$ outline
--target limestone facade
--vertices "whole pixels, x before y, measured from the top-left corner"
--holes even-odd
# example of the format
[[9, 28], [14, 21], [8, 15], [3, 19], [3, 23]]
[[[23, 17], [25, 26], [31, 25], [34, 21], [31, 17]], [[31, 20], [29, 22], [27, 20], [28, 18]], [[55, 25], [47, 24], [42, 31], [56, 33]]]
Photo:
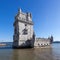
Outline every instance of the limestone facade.
[[33, 38], [34, 33], [33, 29], [33, 25], [31, 13], [24, 13], [20, 10], [22, 9], [18, 10], [18, 14], [15, 16], [14, 29], [13, 43], [13, 46], [18, 47], [29, 47], [27, 46], [33, 47], [34, 43], [33, 45], [34, 36]]
[[37, 47], [47, 46], [50, 45], [50, 39], [46, 38], [36, 38], [35, 41], [34, 46]]
[[35, 38], [34, 30], [33, 29], [33, 25], [31, 13], [24, 13], [20, 10], [22, 9], [19, 9], [17, 15], [15, 16], [15, 20], [13, 26], [14, 24], [14, 29], [13, 42], [13, 47], [18, 47], [16, 48], [21, 47], [28, 47], [41, 46], [46, 46], [51, 44], [52, 43], [52, 39], [54, 38], [49, 39], [51, 38]]

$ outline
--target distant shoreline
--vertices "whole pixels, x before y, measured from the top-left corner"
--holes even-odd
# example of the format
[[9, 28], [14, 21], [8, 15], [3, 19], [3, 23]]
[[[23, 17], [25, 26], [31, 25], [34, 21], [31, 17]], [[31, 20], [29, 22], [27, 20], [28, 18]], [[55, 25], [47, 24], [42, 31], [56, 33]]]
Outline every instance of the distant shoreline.
[[8, 45], [4, 43], [0, 43], [0, 46], [5, 46]]
[[[13, 42], [0, 42], [0, 47], [5, 46], [10, 46], [8, 45], [12, 46]], [[56, 43], [60, 43], [60, 41], [55, 41], [51, 44]]]
[[60, 43], [60, 41], [55, 41], [52, 43]]

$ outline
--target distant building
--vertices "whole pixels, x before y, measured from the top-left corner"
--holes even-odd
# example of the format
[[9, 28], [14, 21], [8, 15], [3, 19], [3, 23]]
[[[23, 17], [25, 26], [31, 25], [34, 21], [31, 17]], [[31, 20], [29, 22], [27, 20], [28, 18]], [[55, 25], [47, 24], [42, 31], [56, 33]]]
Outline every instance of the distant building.
[[35, 34], [33, 29], [33, 25], [31, 13], [26, 12], [28, 13], [24, 13], [20, 10], [22, 9], [19, 9], [17, 15], [15, 16], [15, 20], [13, 26], [14, 24], [14, 29], [13, 42], [13, 47], [19, 48], [20, 47], [28, 47], [41, 46], [50, 45], [50, 43], [52, 40], [50, 42], [50, 37], [49, 39], [43, 38], [35, 38]]

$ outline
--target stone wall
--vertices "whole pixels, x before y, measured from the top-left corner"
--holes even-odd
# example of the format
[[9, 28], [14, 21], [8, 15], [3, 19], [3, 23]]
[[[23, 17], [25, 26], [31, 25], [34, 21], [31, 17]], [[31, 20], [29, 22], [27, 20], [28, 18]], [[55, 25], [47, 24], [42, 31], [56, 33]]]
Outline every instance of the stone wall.
[[50, 39], [46, 38], [36, 38], [35, 41], [34, 46], [37, 47], [46, 46], [50, 45]]
[[20, 10], [22, 9], [18, 10], [18, 12], [16, 16], [15, 15], [14, 28], [14, 34], [13, 41], [14, 39], [13, 45], [17, 47], [24, 47], [31, 46], [32, 48], [33, 44], [33, 40], [34, 42], [33, 37], [33, 24], [32, 20], [31, 13], [25, 13]]
[[32, 47], [36, 46], [37, 47], [43, 46], [47, 46], [51, 44], [53, 40], [53, 39], [52, 35], [51, 38], [36, 38], [35, 40], [35, 34], [33, 29], [33, 25], [31, 13], [25, 13], [20, 10], [22, 9], [18, 10], [18, 12], [16, 16], [15, 15], [15, 20], [13, 26], [14, 24], [14, 29], [13, 42], [13, 46], [16, 47], [30, 47], [28, 46]]

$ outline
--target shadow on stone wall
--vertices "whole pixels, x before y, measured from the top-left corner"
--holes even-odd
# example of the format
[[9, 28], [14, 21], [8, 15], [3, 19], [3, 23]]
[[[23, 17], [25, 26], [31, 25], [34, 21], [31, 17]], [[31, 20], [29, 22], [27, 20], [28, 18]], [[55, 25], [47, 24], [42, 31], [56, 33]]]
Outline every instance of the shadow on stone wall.
[[33, 34], [32, 38], [27, 40], [21, 44], [22, 45], [15, 47], [17, 46], [14, 46], [12, 47], [16, 49], [17, 47], [17, 49], [22, 48], [33, 48], [34, 46], [35, 38], [35, 34]]
[[20, 49], [18, 48], [33, 48], [34, 46], [35, 39], [34, 41], [34, 39], [32, 40], [33, 39], [28, 40], [30, 39], [27, 40], [21, 44], [21, 45], [16, 47], [14, 46], [12, 47], [16, 49], [16, 48]]

